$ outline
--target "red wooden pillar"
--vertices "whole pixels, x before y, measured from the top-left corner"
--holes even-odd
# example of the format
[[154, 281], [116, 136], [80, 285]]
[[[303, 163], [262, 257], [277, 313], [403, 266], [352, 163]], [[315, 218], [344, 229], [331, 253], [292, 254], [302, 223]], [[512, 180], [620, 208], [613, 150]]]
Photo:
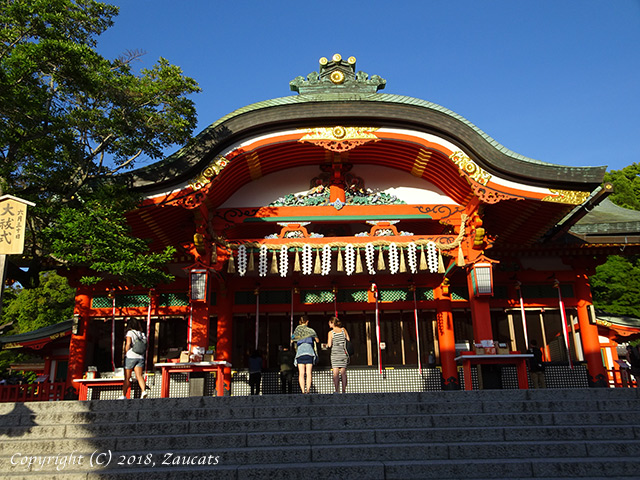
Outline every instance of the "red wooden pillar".
[[472, 320], [474, 336], [474, 341], [478, 343], [483, 340], [493, 340], [490, 309], [490, 297], [486, 296], [474, 296], [474, 295], [471, 273], [470, 269], [467, 274], [467, 278], [469, 297], [470, 308], [472, 316]]
[[[226, 361], [230, 363], [232, 358], [233, 332], [233, 292], [227, 290], [218, 292], [217, 301], [218, 318], [217, 325], [217, 333], [216, 360], [221, 361]], [[226, 368], [224, 372], [224, 383], [225, 395], [229, 394], [231, 387], [231, 369]]]
[[79, 319], [77, 326], [74, 325], [70, 341], [68, 373], [65, 389], [68, 390], [72, 388], [77, 396], [77, 389], [72, 380], [82, 379], [85, 371], [86, 357], [88, 338], [89, 314], [91, 303], [91, 298], [88, 294], [78, 290], [75, 299], [74, 316]]
[[192, 335], [191, 342], [193, 346], [208, 347], [209, 339], [210, 306], [208, 301], [192, 301]]
[[453, 326], [453, 319], [451, 305], [451, 299], [448, 290], [448, 286], [442, 285], [433, 290], [436, 301], [438, 337], [443, 380], [443, 390], [460, 390], [460, 385], [455, 357], [455, 338]]
[[588, 370], [588, 379], [590, 387], [607, 387], [607, 373], [603, 364], [598, 333], [597, 325], [590, 323], [589, 314], [589, 309], [592, 304], [592, 299], [589, 281], [585, 272], [577, 272], [575, 279], [575, 286], [577, 301], [577, 311], [581, 342]]

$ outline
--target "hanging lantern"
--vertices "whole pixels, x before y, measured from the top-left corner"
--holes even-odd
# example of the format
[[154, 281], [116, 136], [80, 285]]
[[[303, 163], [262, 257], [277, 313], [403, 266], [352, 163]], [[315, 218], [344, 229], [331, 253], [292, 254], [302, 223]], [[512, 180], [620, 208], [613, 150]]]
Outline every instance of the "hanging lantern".
[[190, 272], [190, 283], [191, 301], [206, 301], [207, 294], [208, 278], [208, 271], [205, 269], [192, 269]]
[[493, 288], [492, 267], [491, 263], [477, 263], [472, 266], [471, 275], [474, 296], [493, 295]]

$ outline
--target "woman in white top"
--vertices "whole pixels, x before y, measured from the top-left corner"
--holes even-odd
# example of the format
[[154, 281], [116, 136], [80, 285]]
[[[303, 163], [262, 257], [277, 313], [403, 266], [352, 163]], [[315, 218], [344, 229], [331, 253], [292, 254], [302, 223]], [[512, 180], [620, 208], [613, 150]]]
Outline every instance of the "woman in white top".
[[141, 340], [146, 344], [148, 339], [143, 331], [142, 322], [134, 317], [128, 320], [127, 328], [125, 350], [126, 352], [124, 366], [125, 371], [122, 396], [118, 399], [125, 399], [130, 388], [131, 384], [130, 378], [133, 370], [141, 390], [141, 398], [147, 398], [148, 392], [143, 375], [143, 369], [145, 365], [145, 354], [141, 354], [134, 352], [132, 348], [134, 341]]

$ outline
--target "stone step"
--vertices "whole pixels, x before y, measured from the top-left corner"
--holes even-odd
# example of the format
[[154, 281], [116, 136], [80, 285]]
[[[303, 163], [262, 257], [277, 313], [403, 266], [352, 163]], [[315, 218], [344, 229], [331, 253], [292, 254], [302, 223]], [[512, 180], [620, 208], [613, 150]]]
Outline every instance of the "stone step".
[[547, 431], [551, 436], [560, 435], [569, 425], [575, 433], [578, 428], [596, 424], [598, 430], [612, 431], [633, 436], [633, 431], [628, 433], [629, 425], [640, 425], [640, 412], [559, 413], [501, 414], [401, 415], [397, 417], [390, 415], [354, 415], [321, 417], [226, 420], [180, 420], [172, 421], [168, 418], [154, 422], [141, 422], [55, 423], [43, 422], [44, 425], [0, 427], [0, 452], [8, 446], [3, 440], [17, 441], [25, 437], [35, 437], [51, 439], [94, 437], [108, 438], [113, 436], [123, 438], [130, 436], [143, 435], [150, 437], [195, 434], [207, 434], [224, 431], [228, 434], [237, 433], [243, 435], [247, 432], [262, 433], [307, 430], [314, 432], [329, 429], [336, 431], [372, 429], [381, 430], [402, 428], [409, 432], [416, 428], [426, 429], [434, 435], [438, 432], [459, 431], [469, 432], [487, 430], [506, 439], [512, 439], [513, 431], [520, 435], [527, 435], [531, 428], [550, 427]]
[[[281, 404], [278, 397], [273, 397], [269, 405], [264, 404], [268, 399], [259, 404], [247, 406], [240, 402], [223, 407], [204, 407], [199, 404], [173, 408], [162, 400], [110, 401], [97, 401], [89, 402], [85, 405], [79, 402], [50, 402], [60, 405], [57, 409], [45, 409], [37, 412], [36, 404], [27, 404], [3, 416], [3, 424], [9, 426], [26, 425], [40, 425], [66, 423], [79, 424], [114, 423], [119, 420], [127, 423], [153, 421], [165, 419], [178, 420], [207, 420], [212, 418], [227, 419], [266, 418], [284, 418], [318, 416], [328, 416], [337, 410], [349, 415], [367, 414], [373, 416], [389, 415], [442, 414], [455, 414], [463, 411], [469, 414], [549, 412], [557, 413], [561, 412], [574, 413], [590, 412], [635, 411], [639, 398], [600, 400], [583, 400], [547, 401], [531, 400], [507, 402], [498, 400], [487, 402], [454, 402], [430, 403], [417, 401], [409, 402], [394, 402], [392, 398], [388, 403], [351, 403], [348, 395], [340, 397], [340, 402], [334, 401], [331, 405], [317, 400], [298, 400], [306, 403]], [[77, 408], [64, 409], [65, 404], [73, 405], [74, 403], [83, 405], [84, 411]], [[114, 405], [109, 405], [107, 409], [99, 408], [105, 403], [116, 404], [121, 408], [116, 410]], [[274, 399], [279, 404], [273, 405]]]
[[[613, 459], [606, 457], [587, 458], [555, 458], [532, 461], [525, 459], [433, 460], [398, 461], [388, 460], [342, 462], [338, 461], [309, 463], [266, 463], [235, 465], [225, 465], [220, 457], [218, 465], [162, 465], [162, 458], [153, 465], [142, 465], [136, 469], [131, 466], [111, 464], [106, 468], [92, 467], [85, 472], [64, 469], [52, 475], [47, 473], [46, 478], [58, 480], [104, 479], [132, 479], [150, 475], [155, 480], [211, 479], [248, 480], [298, 480], [302, 478], [331, 479], [357, 478], [367, 480], [444, 479], [498, 479], [521, 480], [527, 479], [546, 480], [565, 478], [579, 478], [583, 480], [636, 478], [640, 464], [637, 457], [622, 457]], [[43, 471], [27, 471], [15, 469], [7, 472], [8, 476], [17, 476], [36, 479], [43, 478]], [[198, 457], [198, 453], [186, 453], [183, 458], [197, 461], [205, 457]]]
[[200, 397], [113, 401], [109, 400], [81, 402], [73, 401], [47, 402], [33, 402], [20, 404], [0, 403], [0, 415], [6, 417], [15, 414], [38, 414], [60, 412], [136, 411], [149, 409], [149, 402], [160, 402], [165, 410], [183, 409], [188, 410], [218, 408], [248, 408], [256, 406], [271, 406], [275, 403], [279, 406], [312, 405], [334, 405], [342, 403], [352, 405], [365, 404], [370, 405], [383, 404], [409, 404], [438, 405], [450, 403], [466, 403], [470, 406], [489, 400], [496, 408], [504, 402], [511, 405], [515, 402], [521, 402], [532, 407], [536, 404], [525, 402], [551, 402], [555, 405], [573, 401], [584, 402], [638, 400], [640, 396], [639, 389], [549, 389], [547, 390], [486, 390], [443, 392], [424, 392], [369, 394], [323, 395], [269, 395], [238, 397]]
[[[554, 459], [587, 460], [605, 457], [612, 460], [633, 458], [636, 466], [640, 466], [640, 441], [630, 442], [620, 440], [607, 442], [593, 441], [584, 442], [538, 441], [507, 443], [503, 442], [473, 442], [463, 445], [455, 443], [409, 443], [359, 444], [354, 440], [353, 444], [333, 444], [324, 437], [324, 443], [305, 445], [278, 444], [271, 446], [226, 447], [204, 446], [190, 448], [190, 444], [181, 445], [179, 450], [157, 449], [153, 450], [140, 447], [131, 451], [109, 449], [97, 443], [93, 446], [94, 450], [61, 450], [74, 457], [60, 458], [60, 450], [56, 452], [28, 454], [20, 451], [10, 456], [1, 456], [3, 464], [9, 466], [8, 472], [50, 472], [61, 466], [65, 472], [84, 471], [90, 470], [92, 464], [109, 462], [110, 469], [117, 469], [136, 466], [153, 468], [165, 465], [181, 465], [185, 458], [204, 463], [214, 461], [227, 467], [254, 464], [307, 464], [313, 471], [313, 464], [337, 462], [348, 463], [353, 461], [370, 462], [398, 463], [456, 461], [461, 463], [493, 460], [497, 461], [516, 460], [545, 463]], [[26, 468], [31, 461], [31, 469]]]
[[417, 448], [422, 450], [417, 458], [499, 458], [522, 457], [541, 458], [557, 456], [591, 456], [605, 449], [613, 456], [640, 454], [640, 439], [634, 439], [635, 427], [627, 427], [619, 431], [603, 426], [590, 426], [585, 428], [569, 429], [562, 427], [499, 428], [494, 430], [485, 428], [426, 430], [422, 429], [315, 431], [308, 435], [301, 435], [299, 431], [287, 432], [234, 434], [222, 433], [95, 438], [19, 440], [12, 442], [3, 442], [0, 452], [0, 458], [7, 459], [18, 452], [22, 456], [55, 456], [63, 452], [71, 452], [88, 457], [95, 451], [116, 452], [120, 455], [134, 455], [138, 452], [145, 452], [197, 450], [204, 447], [222, 455], [230, 449], [249, 451], [272, 448], [279, 450], [287, 450], [292, 448], [311, 449], [314, 461], [323, 461], [334, 449], [333, 457], [346, 461], [351, 458], [366, 460], [387, 458], [388, 452], [392, 452], [390, 459], [412, 460]]
[[[640, 398], [637, 389], [592, 389], [586, 390], [433, 392], [386, 394], [300, 395], [107, 401], [0, 404], [3, 422], [0, 431], [0, 465], [4, 466], [2, 477], [90, 479], [131, 478], [152, 474], [154, 478], [288, 478], [342, 478], [352, 475], [362, 478], [488, 478], [496, 479], [543, 478], [637, 478], [640, 470]], [[70, 462], [61, 469], [49, 464], [42, 470], [22, 464], [30, 458], [62, 458], [73, 455], [104, 460], [108, 454], [112, 460], [106, 468]], [[217, 465], [197, 464], [217, 455]], [[167, 456], [179, 464], [162, 465]]]

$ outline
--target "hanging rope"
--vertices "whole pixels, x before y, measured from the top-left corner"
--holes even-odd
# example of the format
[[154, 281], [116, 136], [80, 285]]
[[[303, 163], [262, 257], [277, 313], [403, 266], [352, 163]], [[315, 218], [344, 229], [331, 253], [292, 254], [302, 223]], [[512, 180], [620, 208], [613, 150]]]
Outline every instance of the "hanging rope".
[[382, 374], [381, 346], [380, 332], [379, 309], [378, 289], [376, 284], [372, 283], [371, 287], [375, 300], [375, 311], [376, 331], [377, 343], [378, 359], [378, 363], [379, 373]]
[[111, 341], [111, 356], [112, 368], [115, 373], [115, 321], [116, 303], [115, 294], [112, 299], [112, 318]]
[[[467, 215], [463, 214], [461, 217], [460, 232], [452, 243], [442, 243], [429, 239], [420, 239], [405, 241], [397, 241], [403, 236], [387, 237], [379, 237], [379, 239], [368, 241], [375, 247], [387, 247], [394, 242], [397, 247], [409, 247], [409, 245], [414, 244], [418, 246], [422, 246], [433, 243], [438, 250], [447, 251], [458, 248], [464, 239], [466, 230]], [[247, 248], [255, 248], [260, 250], [263, 246], [269, 250], [281, 250], [281, 245], [264, 244], [256, 242], [249, 242], [242, 244]], [[347, 242], [334, 241], [323, 244], [333, 248], [345, 248], [351, 243]], [[310, 244], [299, 241], [287, 243], [287, 248], [303, 248], [307, 246], [311, 248]], [[229, 248], [238, 250], [241, 245], [231, 245], [230, 243]], [[314, 246], [319, 248], [319, 244]]]
[[291, 302], [290, 323], [290, 328], [289, 343], [291, 343], [291, 338], [293, 337], [294, 323], [294, 288], [292, 288], [291, 291]]
[[146, 367], [148, 363], [147, 361], [149, 357], [148, 356], [150, 341], [149, 342], [150, 332], [151, 318], [152, 296], [150, 292], [149, 295], [149, 300], [147, 316], [147, 326], [146, 330], [147, 342], [147, 346], [145, 354], [145, 375], [146, 373]]
[[413, 293], [414, 307], [414, 314], [416, 333], [417, 352], [418, 362], [418, 366], [419, 374], [422, 374], [421, 361], [420, 337], [419, 332], [419, 325], [418, 318], [417, 303], [415, 287], [416, 286], [412, 286]]
[[190, 302], [189, 312], [188, 331], [188, 349], [190, 355], [192, 352], [192, 341], [193, 319], [193, 309], [192, 302]]
[[526, 315], [524, 305], [523, 298], [521, 290], [520, 285], [517, 285], [517, 289], [519, 294], [519, 298], [521, 314], [523, 330], [524, 334], [525, 346], [525, 350], [528, 350], [528, 335], [526, 319]]
[[568, 357], [569, 365], [570, 369], [573, 369], [568, 333], [566, 317], [565, 310], [560, 288], [560, 284], [556, 282], [555, 286], [558, 291], [559, 305], [560, 309], [563, 332]]
[[254, 293], [255, 293], [256, 297], [256, 311], [255, 332], [255, 350], [259, 349], [258, 348], [259, 328], [259, 305], [260, 307], [259, 300], [259, 291], [257, 288]]

